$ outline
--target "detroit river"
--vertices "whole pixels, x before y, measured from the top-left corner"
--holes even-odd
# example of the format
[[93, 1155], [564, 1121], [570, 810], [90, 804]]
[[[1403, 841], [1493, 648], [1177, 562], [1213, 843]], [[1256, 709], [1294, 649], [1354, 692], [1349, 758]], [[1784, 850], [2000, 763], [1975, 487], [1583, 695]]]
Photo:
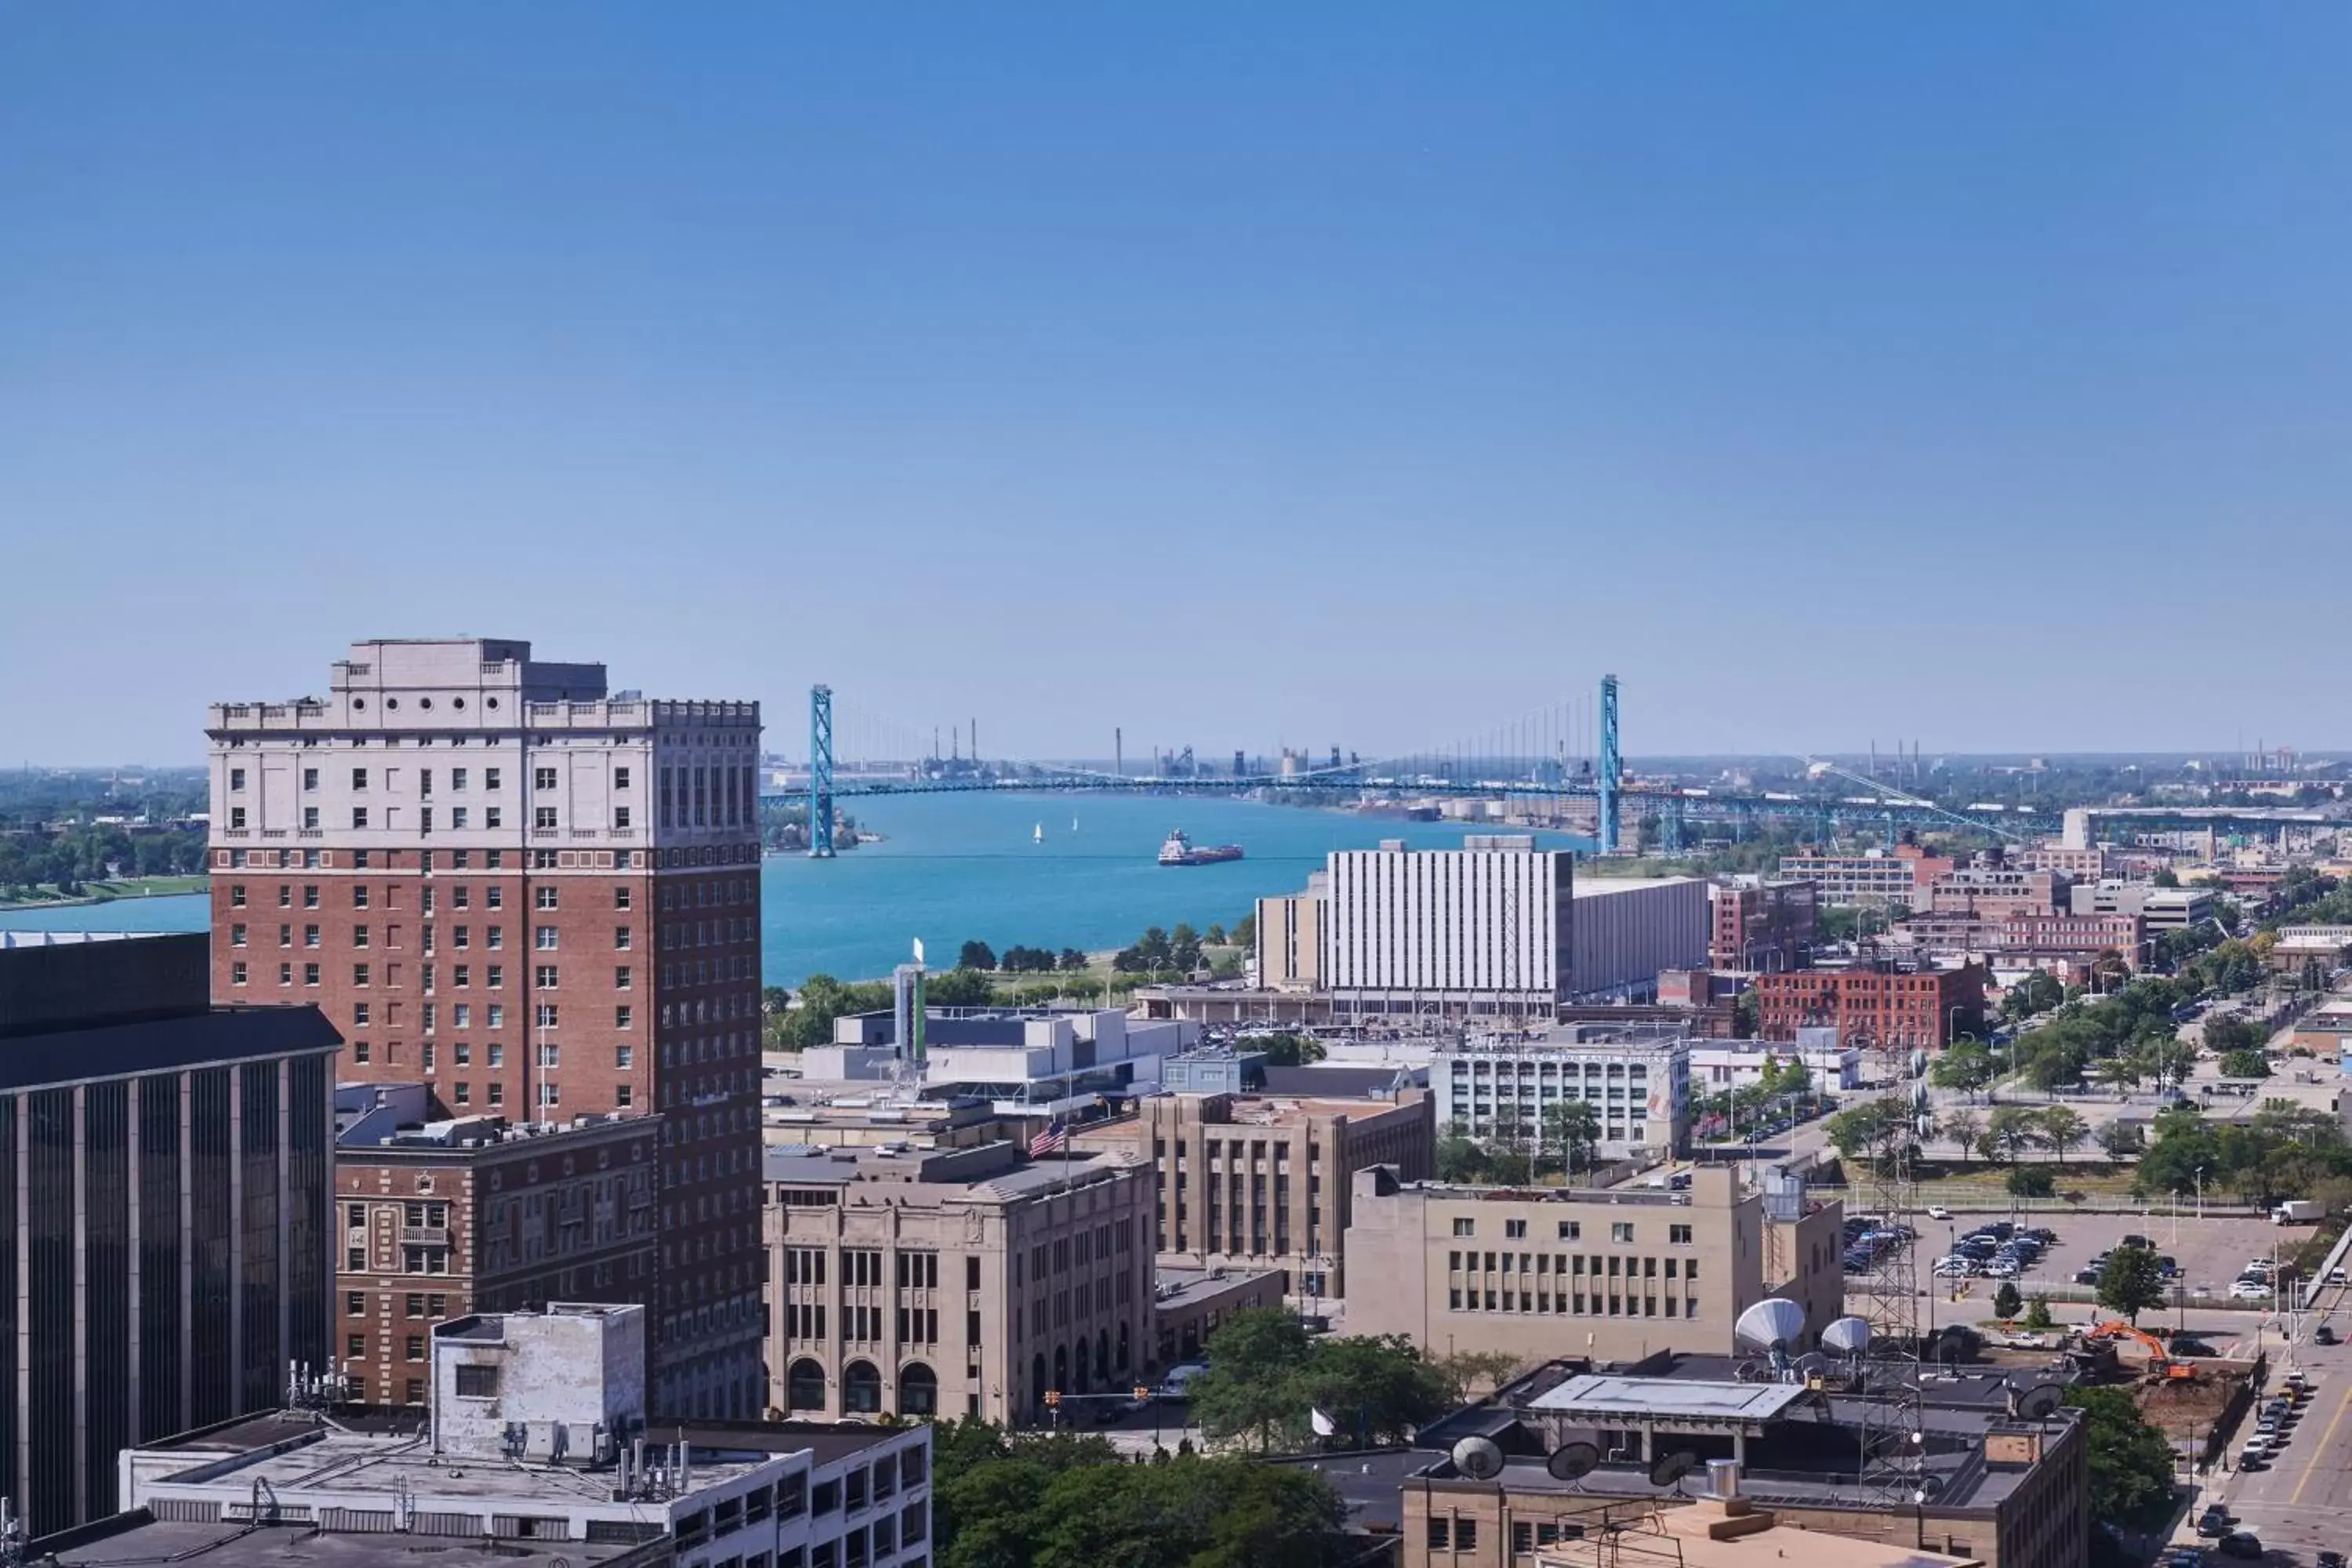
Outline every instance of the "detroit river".
[[[1150, 925], [1234, 923], [1259, 897], [1299, 889], [1332, 849], [1366, 848], [1391, 837], [1423, 847], [1458, 847], [1467, 827], [1221, 799], [993, 794], [866, 798], [842, 803], [861, 826], [886, 837], [824, 862], [795, 856], [769, 857], [762, 865], [764, 980], [793, 985], [817, 972], [845, 978], [880, 976], [908, 955], [910, 939], [920, 936], [934, 967], [951, 964], [963, 940], [1094, 951], [1127, 944]], [[39, 910], [0, 911], [0, 930], [194, 931], [205, 927], [207, 900], [195, 894]], [[1244, 860], [1193, 868], [1160, 868], [1154, 857], [1171, 827], [1182, 827], [1196, 845], [1240, 843]], [[1584, 847], [1583, 839], [1541, 834], [1547, 847]]]

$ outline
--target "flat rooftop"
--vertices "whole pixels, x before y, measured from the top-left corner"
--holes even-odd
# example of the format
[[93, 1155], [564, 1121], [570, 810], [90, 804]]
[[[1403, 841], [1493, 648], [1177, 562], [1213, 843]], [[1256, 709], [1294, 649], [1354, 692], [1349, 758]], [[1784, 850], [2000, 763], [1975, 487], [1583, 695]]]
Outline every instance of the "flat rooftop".
[[[404, 1533], [322, 1533], [308, 1521], [255, 1528], [237, 1522], [141, 1521], [137, 1515], [124, 1515], [118, 1530], [99, 1536], [100, 1526], [34, 1543], [62, 1568], [186, 1562], [224, 1566], [261, 1563], [315, 1563], [330, 1568], [416, 1568], [421, 1538]], [[636, 1543], [501, 1538], [491, 1543], [474, 1537], [425, 1537], [432, 1568], [514, 1568], [518, 1564], [593, 1568], [640, 1550]]]
[[1588, 876], [1575, 878], [1571, 894], [1577, 899], [1664, 887], [1702, 883], [1704, 879], [1693, 877], [1636, 877]]
[[1160, 1268], [1155, 1271], [1155, 1310], [1179, 1310], [1213, 1298], [1233, 1289], [1264, 1279], [1278, 1278], [1279, 1270], [1220, 1269], [1214, 1270]]
[[1594, 1373], [1572, 1377], [1529, 1401], [1529, 1410], [1591, 1418], [1596, 1425], [1621, 1418], [1635, 1420], [1676, 1419], [1746, 1425], [1772, 1421], [1808, 1394], [1803, 1384], [1719, 1382]]

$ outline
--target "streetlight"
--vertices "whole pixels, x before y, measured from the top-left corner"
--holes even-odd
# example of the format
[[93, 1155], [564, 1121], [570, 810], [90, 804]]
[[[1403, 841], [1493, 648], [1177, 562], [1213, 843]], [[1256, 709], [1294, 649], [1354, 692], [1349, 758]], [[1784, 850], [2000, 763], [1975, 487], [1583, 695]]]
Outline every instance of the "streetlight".
[[2206, 1167], [2200, 1164], [2195, 1170], [2196, 1188], [2197, 1217], [2200, 1223], [2203, 1217], [2202, 1209], [2202, 1179]]

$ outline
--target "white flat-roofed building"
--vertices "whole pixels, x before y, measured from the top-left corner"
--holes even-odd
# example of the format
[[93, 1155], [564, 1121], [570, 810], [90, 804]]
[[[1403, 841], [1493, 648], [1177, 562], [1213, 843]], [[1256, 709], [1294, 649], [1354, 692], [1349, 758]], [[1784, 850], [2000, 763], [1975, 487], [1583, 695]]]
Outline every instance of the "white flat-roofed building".
[[1547, 1010], [1567, 994], [1570, 974], [1573, 853], [1536, 849], [1531, 835], [1469, 836], [1462, 849], [1408, 849], [1401, 840], [1385, 841], [1379, 849], [1334, 851], [1326, 868], [1329, 900], [1323, 923], [1322, 977], [1342, 1009], [1363, 1013], [1506, 1013]]
[[1860, 1049], [1841, 1043], [1835, 1027], [1808, 1026], [1799, 1027], [1794, 1044], [1750, 1039], [1693, 1041], [1691, 1052], [1691, 1076], [1699, 1091], [1709, 1095], [1759, 1083], [1768, 1062], [1784, 1065], [1793, 1061], [1803, 1067], [1816, 1089], [1848, 1089], [1860, 1087]]
[[1608, 1160], [1661, 1155], [1679, 1148], [1689, 1127], [1691, 1039], [1676, 1026], [1561, 1025], [1530, 1037], [1502, 1036], [1476, 1038], [1434, 1055], [1430, 1073], [1439, 1130], [1462, 1122], [1475, 1138], [1516, 1133], [1532, 1143], [1541, 1137], [1548, 1108], [1578, 1098], [1592, 1105], [1601, 1126], [1598, 1157]]
[[424, 1554], [446, 1568], [522, 1564], [644, 1568], [827, 1562], [890, 1568], [930, 1561], [930, 1427], [734, 1422], [646, 1423], [643, 1308], [552, 1304], [542, 1311], [463, 1318], [432, 1334], [433, 1422], [384, 1429], [326, 1419], [308, 1409], [266, 1413], [120, 1454], [125, 1511], [57, 1547], [75, 1563], [110, 1564], [198, 1559], [238, 1563], [300, 1559], [391, 1568]]

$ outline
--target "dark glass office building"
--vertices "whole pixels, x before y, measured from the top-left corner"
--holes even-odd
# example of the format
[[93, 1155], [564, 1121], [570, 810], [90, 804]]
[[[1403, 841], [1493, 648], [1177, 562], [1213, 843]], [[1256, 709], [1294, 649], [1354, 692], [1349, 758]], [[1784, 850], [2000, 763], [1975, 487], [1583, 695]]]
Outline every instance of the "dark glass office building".
[[205, 935], [74, 939], [52, 933], [0, 933], [0, 1487], [36, 1537], [117, 1511], [117, 1458], [123, 1448], [284, 1404], [291, 1366], [330, 1367], [333, 1259], [329, 1251], [336, 1031], [315, 1008], [211, 1008]]

